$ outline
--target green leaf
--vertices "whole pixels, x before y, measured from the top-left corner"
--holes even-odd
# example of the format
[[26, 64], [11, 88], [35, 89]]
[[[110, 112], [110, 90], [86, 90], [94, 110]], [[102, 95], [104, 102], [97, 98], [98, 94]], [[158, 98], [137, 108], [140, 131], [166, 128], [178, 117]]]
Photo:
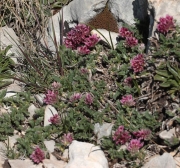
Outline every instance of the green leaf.
[[165, 82], [167, 81], [167, 78], [164, 77], [157, 74], [154, 76], [154, 80]]
[[167, 81], [162, 83], [159, 85], [162, 87], [170, 87], [170, 83]]

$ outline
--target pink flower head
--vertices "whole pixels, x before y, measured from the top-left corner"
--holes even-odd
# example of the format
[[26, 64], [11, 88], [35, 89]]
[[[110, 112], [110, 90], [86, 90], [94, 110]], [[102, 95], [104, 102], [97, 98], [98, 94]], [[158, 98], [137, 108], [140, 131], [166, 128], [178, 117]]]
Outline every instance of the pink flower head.
[[128, 149], [127, 147], [128, 151], [129, 151], [133, 153], [139, 152], [137, 151], [142, 147], [143, 147], [144, 144], [142, 143], [141, 142], [139, 139], [132, 139], [128, 145]]
[[70, 98], [70, 102], [74, 102], [80, 99], [81, 99], [82, 95], [83, 94], [78, 93], [74, 93]]
[[129, 47], [133, 47], [137, 45], [138, 44], [138, 40], [134, 37], [126, 37], [126, 46]]
[[113, 136], [113, 142], [114, 140], [117, 145], [120, 144], [125, 144], [127, 141], [128, 143], [128, 141], [131, 137], [128, 131], [124, 130], [124, 126], [119, 126], [115, 132]]
[[130, 60], [131, 67], [134, 71], [136, 74], [136, 72], [140, 72], [143, 71], [145, 63], [143, 54], [138, 54], [138, 55], [134, 57], [134, 58]]
[[30, 156], [30, 158], [31, 158], [33, 162], [38, 164], [38, 163], [42, 162], [43, 159], [45, 159], [45, 155], [43, 151], [38, 147], [36, 147], [36, 148]]
[[44, 101], [46, 104], [52, 104], [56, 103], [58, 96], [58, 91], [50, 90], [48, 90], [45, 96]]
[[60, 83], [54, 81], [51, 86], [52, 86], [52, 89], [55, 90], [59, 89], [61, 85]]
[[96, 44], [99, 40], [100, 38], [96, 35], [98, 34], [94, 34], [92, 35], [85, 39], [85, 40], [84, 44], [88, 47], [90, 48], [95, 46]]
[[120, 101], [122, 104], [130, 107], [135, 105], [135, 101], [133, 100], [133, 96], [131, 95], [125, 95], [125, 97], [124, 95]]
[[91, 94], [90, 93], [86, 93], [85, 98], [85, 103], [89, 105], [91, 105], [93, 102], [93, 98]]
[[72, 133], [66, 133], [68, 134], [64, 134], [61, 141], [63, 144], [63, 145], [67, 146], [68, 145], [73, 141], [73, 137]]
[[148, 129], [142, 129], [142, 130], [134, 132], [133, 133], [136, 137], [137, 138], [141, 140], [148, 140], [149, 139], [151, 135], [151, 131]]
[[124, 84], [130, 87], [132, 86], [132, 78], [130, 77], [126, 77], [128, 78], [124, 79]]
[[69, 32], [68, 32], [64, 41], [64, 43], [67, 48], [76, 49], [77, 49], [77, 47], [83, 43], [84, 39], [88, 37], [90, 34], [90, 28], [88, 26], [81, 24], [78, 25]]
[[133, 35], [134, 34], [127, 29], [128, 28], [122, 27], [119, 31], [120, 36], [124, 38], [128, 37], [132, 37]]
[[166, 33], [171, 29], [175, 27], [174, 24], [173, 17], [169, 15], [166, 15], [166, 17], [162, 17], [159, 19], [159, 23], [157, 27], [158, 31], [162, 33]]
[[56, 114], [51, 117], [50, 118], [48, 121], [55, 125], [58, 124], [59, 124], [60, 120], [60, 116], [57, 114]]
[[89, 48], [85, 45], [83, 46], [77, 47], [77, 50], [79, 54], [85, 55], [90, 53], [90, 52]]

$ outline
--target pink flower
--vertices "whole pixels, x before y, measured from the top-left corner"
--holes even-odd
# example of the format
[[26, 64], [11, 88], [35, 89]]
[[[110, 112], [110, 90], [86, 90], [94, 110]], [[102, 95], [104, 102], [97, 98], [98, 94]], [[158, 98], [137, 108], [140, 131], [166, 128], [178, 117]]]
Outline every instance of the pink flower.
[[122, 27], [119, 31], [120, 36], [124, 38], [128, 37], [132, 37], [133, 35], [134, 34], [127, 29], [128, 28]]
[[130, 87], [132, 86], [132, 78], [130, 77], [126, 77], [128, 78], [124, 79], [124, 84]]
[[125, 97], [124, 95], [120, 101], [123, 105], [130, 106], [134, 106], [135, 105], [135, 101], [133, 99], [132, 95], [125, 95]]
[[82, 95], [83, 94], [78, 93], [74, 93], [70, 98], [70, 102], [74, 102], [80, 99], [81, 99]]
[[58, 124], [59, 124], [60, 120], [60, 116], [57, 114], [56, 114], [51, 117], [50, 118], [48, 121], [55, 125]]
[[142, 147], [143, 147], [144, 144], [142, 143], [141, 142], [139, 139], [132, 139], [128, 145], [128, 149], [127, 147], [128, 151], [129, 151], [133, 153], [139, 152], [137, 151]]
[[77, 49], [77, 47], [83, 43], [84, 39], [88, 37], [90, 34], [90, 28], [88, 26], [81, 24], [78, 25], [74, 27], [71, 31], [67, 33], [66, 38], [64, 41], [64, 43], [67, 48], [76, 49]]
[[133, 47], [137, 45], [138, 44], [138, 40], [134, 37], [126, 37], [126, 46], [129, 47]]
[[61, 85], [60, 83], [54, 81], [51, 86], [52, 86], [52, 89], [55, 90], [59, 89]]
[[96, 34], [94, 34], [92, 35], [85, 39], [85, 40], [84, 44], [88, 47], [90, 48], [95, 46], [97, 42], [98, 42], [100, 38], [96, 36], [98, 35]]
[[72, 133], [66, 133], [68, 134], [64, 134], [61, 141], [65, 147], [66, 146], [68, 145], [73, 141], [73, 137]]
[[134, 132], [133, 133], [136, 137], [137, 138], [141, 140], [148, 140], [149, 139], [151, 135], [151, 131], [148, 129], [142, 129], [142, 130]]
[[93, 98], [91, 94], [90, 93], [86, 93], [85, 98], [85, 103], [89, 105], [91, 105], [93, 102]]
[[89, 48], [85, 45], [83, 46], [77, 47], [77, 49], [78, 53], [83, 55], [87, 54], [91, 53], [90, 52]]
[[133, 68], [134, 72], [137, 73], [135, 72], [139, 72], [143, 71], [145, 62], [144, 59], [143, 55], [142, 54], [138, 54], [138, 55], [134, 57], [134, 58], [130, 60], [131, 68]]
[[45, 96], [44, 101], [46, 104], [52, 104], [56, 103], [58, 96], [58, 91], [50, 90], [48, 90]]
[[117, 145], [120, 144], [125, 144], [127, 141], [128, 143], [128, 141], [131, 137], [128, 131], [124, 130], [124, 126], [119, 126], [115, 132], [113, 136], [113, 142], [114, 140]]
[[45, 159], [45, 155], [43, 151], [38, 147], [36, 147], [35, 151], [30, 155], [30, 159], [31, 158], [33, 162], [38, 164], [38, 163], [42, 162], [43, 159]]
[[171, 29], [175, 27], [174, 24], [173, 17], [169, 15], [166, 15], [166, 17], [162, 17], [159, 19], [159, 23], [157, 27], [158, 31], [162, 33], [166, 33]]

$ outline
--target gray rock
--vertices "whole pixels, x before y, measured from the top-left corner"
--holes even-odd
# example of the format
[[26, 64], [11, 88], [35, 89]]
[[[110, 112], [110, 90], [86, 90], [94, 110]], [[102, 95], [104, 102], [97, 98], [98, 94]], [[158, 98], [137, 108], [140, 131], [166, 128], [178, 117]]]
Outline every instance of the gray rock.
[[53, 106], [49, 105], [47, 105], [45, 109], [44, 120], [44, 126], [50, 125], [52, 123], [48, 121], [52, 116], [53, 118], [53, 115], [58, 114], [56, 110]]
[[20, 160], [19, 159], [15, 160], [8, 160], [9, 164], [10, 164], [11, 168], [41, 168], [44, 166], [42, 165], [44, 164], [40, 163], [37, 165], [35, 165], [32, 161], [28, 159], [24, 160]]
[[148, 6], [148, 4], [146, 0], [109, 0], [108, 5], [109, 9], [116, 19], [118, 23], [119, 28], [123, 26], [122, 25], [123, 22], [128, 24], [129, 25], [133, 25], [135, 23], [134, 20], [135, 18], [140, 20], [144, 20], [148, 14], [147, 10]]
[[9, 55], [13, 54], [12, 58], [22, 57], [21, 54], [22, 54], [17, 46], [18, 44], [19, 46], [19, 39], [16, 35], [13, 29], [11, 28], [6, 27], [8, 26], [3, 26], [5, 27], [0, 27], [0, 45], [1, 49], [3, 49], [7, 47], [8, 45], [12, 45], [12, 48], [8, 51], [7, 55], [8, 55], [11, 54]]
[[175, 128], [170, 129], [169, 131], [165, 130], [160, 133], [159, 136], [161, 139], [166, 140], [170, 140], [174, 135], [175, 137]]
[[37, 94], [34, 96], [37, 101], [38, 101], [40, 105], [43, 105], [44, 104], [44, 100], [43, 102], [45, 95], [46, 94]]
[[36, 108], [34, 104], [31, 104], [28, 109], [29, 115], [30, 113], [29, 119], [33, 119], [33, 114], [34, 116], [35, 112], [38, 108]]
[[13, 148], [15, 144], [16, 143], [18, 138], [20, 138], [20, 136], [18, 135], [13, 135], [15, 136], [10, 136], [9, 135], [8, 140], [4, 141], [7, 143], [5, 144], [8, 144], [10, 148]]
[[105, 136], [110, 136], [111, 134], [112, 129], [113, 125], [112, 123], [104, 123], [101, 125], [98, 123], [96, 123], [94, 127], [94, 132], [97, 136], [98, 140]]
[[[119, 35], [119, 34], [114, 32], [110, 32], [110, 36], [109, 35], [109, 31], [108, 31], [104, 29], [99, 29], [95, 30], [92, 30], [91, 34], [97, 34], [101, 39], [102, 40], [107, 43], [108, 40], [108, 44], [109, 43], [111, 47], [116, 48], [117, 44], [118, 43], [117, 38]], [[112, 44], [111, 45], [111, 41], [110, 37], [111, 35], [112, 40]]]
[[54, 160], [54, 161], [48, 159], [44, 159], [43, 162], [43, 164], [44, 168], [63, 168], [68, 164], [65, 162], [60, 160], [60, 161], [55, 160], [57, 161]]
[[176, 168], [176, 164], [175, 161], [172, 156], [168, 153], [165, 153], [161, 156], [158, 155], [156, 156], [151, 159], [150, 160], [150, 161], [145, 164], [142, 168]]
[[99, 146], [95, 146], [92, 144], [83, 142], [79, 142], [75, 140], [74, 140], [70, 146], [69, 147], [69, 156], [70, 160], [66, 166], [65, 168], [108, 168], [108, 163], [103, 152], [100, 148]]
[[50, 153], [53, 152], [54, 152], [55, 142], [54, 140], [48, 140], [50, 141], [45, 140], [44, 143], [47, 149]]

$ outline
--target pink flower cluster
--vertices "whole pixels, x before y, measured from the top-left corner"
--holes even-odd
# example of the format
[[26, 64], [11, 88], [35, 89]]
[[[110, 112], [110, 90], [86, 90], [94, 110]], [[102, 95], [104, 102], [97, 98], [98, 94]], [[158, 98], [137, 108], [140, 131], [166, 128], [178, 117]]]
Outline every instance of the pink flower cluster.
[[66, 146], [68, 145], [73, 141], [73, 137], [72, 133], [66, 133], [68, 134], [64, 134], [61, 141], [65, 147]]
[[145, 62], [143, 54], [139, 54], [137, 55], [133, 58], [130, 60], [131, 67], [134, 71], [135, 73], [143, 71], [145, 63]]
[[133, 33], [126, 28], [124, 27], [122, 27], [119, 31], [120, 36], [126, 39], [126, 46], [131, 47], [133, 47], [137, 45], [138, 44], [138, 40], [133, 36]]
[[136, 153], [142, 146], [143, 148], [144, 143], [143, 142], [141, 143], [142, 142], [138, 139], [132, 139], [129, 143], [128, 148], [127, 146], [128, 151], [132, 152], [130, 153]]
[[65, 41], [64, 39], [64, 43], [67, 48], [76, 49], [79, 53], [85, 55], [83, 54], [88, 54], [90, 53], [90, 49], [95, 46], [98, 41], [99, 41], [99, 37], [96, 37], [98, 36], [94, 34], [92, 35], [90, 34], [90, 30], [89, 26], [81, 24], [79, 24], [69, 32], [68, 32]]
[[128, 131], [124, 130], [124, 126], [119, 126], [115, 132], [113, 136], [113, 142], [114, 140], [117, 145], [120, 144], [121, 144], [121, 145], [126, 143], [127, 142], [128, 142], [131, 137]]
[[30, 158], [31, 158], [33, 162], [38, 164], [38, 163], [42, 162], [43, 159], [45, 159], [45, 155], [43, 151], [38, 147], [36, 147], [36, 148], [30, 156]]
[[151, 135], [151, 131], [148, 129], [143, 129], [138, 131], [137, 131], [133, 133], [135, 137], [136, 136], [138, 139], [143, 140], [149, 140]]
[[[91, 93], [86, 93], [84, 97], [84, 101], [87, 105], [91, 105], [93, 103], [93, 99], [94, 99]], [[70, 98], [70, 102], [75, 102], [79, 100], [80, 100], [83, 95], [80, 93], [74, 93]]]
[[130, 107], [135, 105], [135, 102], [132, 95], [128, 94], [130, 95], [127, 95], [123, 96], [121, 100], [120, 101], [122, 105], [129, 106]]
[[51, 117], [50, 118], [48, 121], [55, 125], [60, 123], [60, 116], [57, 114], [56, 114]]
[[54, 90], [48, 90], [46, 94], [45, 93], [45, 97], [43, 101], [45, 102], [43, 103], [49, 104], [53, 104], [57, 102], [58, 96], [58, 91]]
[[141, 147], [143, 147], [144, 143], [143, 144], [142, 140], [149, 140], [151, 135], [151, 131], [147, 129], [143, 129], [139, 131], [133, 132], [131, 137], [130, 133], [128, 131], [124, 130], [124, 126], [119, 126], [115, 132], [112, 138], [113, 138], [113, 141], [115, 141], [116, 145], [122, 144], [121, 145], [128, 143], [127, 150], [131, 152], [131, 153], [135, 153], [138, 152]]
[[166, 15], [166, 17], [162, 17], [159, 19], [159, 23], [157, 27], [158, 31], [162, 33], [166, 33], [171, 29], [175, 27], [173, 19], [173, 17], [169, 15]]
[[58, 90], [61, 86], [61, 84], [57, 82], [53, 82], [51, 85], [51, 90], [49, 89], [45, 95], [45, 97], [43, 101], [45, 102], [43, 103], [49, 104], [53, 104], [57, 102], [58, 98]]
[[73, 102], [77, 101], [81, 99], [82, 95], [81, 93], [74, 93], [70, 98], [70, 102]]

